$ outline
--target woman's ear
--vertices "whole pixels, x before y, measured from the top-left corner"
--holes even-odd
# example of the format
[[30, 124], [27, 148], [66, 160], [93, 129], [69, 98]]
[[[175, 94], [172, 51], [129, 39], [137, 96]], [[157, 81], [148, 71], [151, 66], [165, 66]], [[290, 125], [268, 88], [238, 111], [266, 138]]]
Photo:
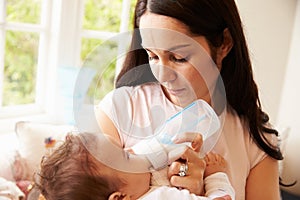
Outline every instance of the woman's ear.
[[116, 192], [112, 193], [109, 197], [108, 200], [130, 200], [130, 198], [128, 197], [129, 196], [120, 192]]
[[225, 28], [223, 32], [223, 42], [220, 48], [222, 55], [223, 53], [223, 58], [227, 56], [228, 52], [229, 53], [233, 46], [233, 40], [230, 32], [228, 28]]
[[233, 40], [230, 32], [228, 28], [225, 28], [223, 32], [223, 42], [221, 46], [219, 48], [218, 46], [217, 55], [217, 65], [218, 67], [221, 66], [222, 60], [225, 58], [232, 48], [234, 44], [233, 45]]

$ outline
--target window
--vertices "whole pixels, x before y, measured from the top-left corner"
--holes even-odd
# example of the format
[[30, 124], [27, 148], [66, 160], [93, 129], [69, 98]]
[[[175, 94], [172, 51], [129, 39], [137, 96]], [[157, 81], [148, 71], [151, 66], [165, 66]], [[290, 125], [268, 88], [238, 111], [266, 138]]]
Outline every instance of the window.
[[[99, 46], [108, 50], [108, 52], [116, 53], [121, 43], [111, 41], [107, 42], [107, 39], [113, 37], [120, 32], [124, 32], [129, 30], [130, 21], [132, 18], [132, 11], [135, 1], [129, 0], [21, 0], [0, 0], [0, 119], [1, 133], [3, 125], [7, 126], [7, 121], [11, 130], [14, 123], [21, 119], [30, 119], [34, 116], [41, 120], [43, 115], [47, 119], [56, 119], [53, 116], [57, 115], [58, 109], [56, 105], [58, 101], [57, 96], [58, 90], [57, 86], [58, 72], [61, 67], [72, 67], [77, 68], [83, 66], [90, 58], [91, 52]], [[110, 89], [112, 86], [112, 80], [115, 76], [116, 66], [121, 63], [114, 61], [108, 65], [105, 76], [108, 81], [109, 86], [104, 87]], [[108, 91], [103, 91], [102, 94], [96, 94], [99, 98]]]
[[[45, 48], [46, 38], [45, 36], [47, 25], [44, 20], [47, 11], [44, 16], [40, 14], [44, 12], [42, 0], [29, 0], [21, 1], [9, 0], [5, 1], [1, 0], [1, 6], [2, 14], [0, 17], [0, 59], [0, 87], [1, 91], [0, 96], [0, 105], [1, 111], [11, 108], [18, 106], [20, 110], [20, 113], [25, 111], [28, 108], [38, 111], [41, 104], [43, 93], [42, 95], [41, 87], [42, 81], [38, 81], [42, 78], [42, 70], [43, 60], [40, 58], [47, 53]], [[1, 117], [7, 116], [8, 112], [1, 112], [0, 118]]]
[[0, 0], [0, 122], [1, 132], [13, 130], [17, 118], [21, 116], [38, 115], [45, 112], [45, 105], [46, 93], [49, 89], [46, 85], [46, 78], [47, 68], [45, 55], [49, 54], [49, 48], [47, 47], [49, 40], [48, 30], [50, 25], [49, 20], [51, 8], [50, 1], [36, 0], [26, 0], [22, 1], [10, 0]]
[[[101, 77], [95, 75], [95, 78], [90, 89], [89, 94], [93, 100], [101, 99], [106, 93], [112, 89], [115, 76], [115, 72], [119, 71], [121, 57], [117, 55], [119, 51], [126, 46], [126, 41], [122, 40], [120, 41], [118, 37], [124, 37], [116, 34], [120, 32], [123, 33], [131, 30], [133, 17], [133, 8], [136, 2], [132, 0], [113, 0], [115, 1], [105, 0], [98, 1], [92, 0], [85, 0], [84, 8], [85, 8], [82, 27], [83, 27], [81, 49], [81, 61], [83, 66], [88, 65], [96, 65], [101, 74]], [[99, 59], [101, 56], [101, 62]], [[90, 63], [95, 62], [97, 63]]]

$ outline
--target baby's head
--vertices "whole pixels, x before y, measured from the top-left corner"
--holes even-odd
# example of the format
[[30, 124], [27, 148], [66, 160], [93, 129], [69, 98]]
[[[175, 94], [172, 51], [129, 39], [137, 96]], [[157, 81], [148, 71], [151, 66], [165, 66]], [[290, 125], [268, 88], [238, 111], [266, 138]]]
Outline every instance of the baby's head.
[[[129, 173], [116, 170], [105, 165], [91, 155], [82, 142], [80, 135], [68, 135], [65, 142], [53, 152], [50, 156], [42, 160], [40, 172], [36, 182], [37, 187], [39, 188], [44, 197], [48, 200], [55, 200], [59, 199], [64, 200], [93, 200], [116, 199], [135, 199], [148, 191], [150, 183], [150, 173]], [[91, 133], [86, 136], [92, 137]], [[108, 156], [111, 152], [107, 152]]]

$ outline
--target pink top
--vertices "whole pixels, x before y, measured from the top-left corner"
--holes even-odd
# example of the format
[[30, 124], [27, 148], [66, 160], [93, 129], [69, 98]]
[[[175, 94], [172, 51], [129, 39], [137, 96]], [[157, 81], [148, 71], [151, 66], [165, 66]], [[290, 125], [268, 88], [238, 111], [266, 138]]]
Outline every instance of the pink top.
[[[105, 112], [115, 125], [120, 135], [121, 141], [124, 147], [129, 147], [136, 143], [142, 137], [148, 136], [153, 134], [156, 128], [160, 125], [167, 119], [182, 109], [171, 102], [166, 98], [159, 84], [152, 83], [134, 87], [122, 87], [111, 92], [103, 99], [99, 105], [99, 108]], [[227, 107], [223, 129], [215, 146], [212, 151], [221, 155], [224, 157], [228, 164], [228, 174], [230, 181], [234, 188], [236, 193], [236, 199], [245, 199], [245, 194], [246, 180], [251, 169], [257, 165], [261, 161], [268, 155], [260, 149], [251, 138], [248, 130], [248, 126], [239, 118], [235, 111]]]

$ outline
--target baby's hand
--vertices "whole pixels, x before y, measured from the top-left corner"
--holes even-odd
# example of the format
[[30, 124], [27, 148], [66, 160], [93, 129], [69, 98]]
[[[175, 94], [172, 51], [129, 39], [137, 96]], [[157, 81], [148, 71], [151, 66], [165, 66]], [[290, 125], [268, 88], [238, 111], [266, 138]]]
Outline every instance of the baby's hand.
[[204, 175], [204, 177], [206, 177], [214, 173], [219, 172], [226, 172], [227, 166], [225, 159], [220, 155], [219, 154], [215, 154], [211, 152], [205, 156], [206, 167]]

